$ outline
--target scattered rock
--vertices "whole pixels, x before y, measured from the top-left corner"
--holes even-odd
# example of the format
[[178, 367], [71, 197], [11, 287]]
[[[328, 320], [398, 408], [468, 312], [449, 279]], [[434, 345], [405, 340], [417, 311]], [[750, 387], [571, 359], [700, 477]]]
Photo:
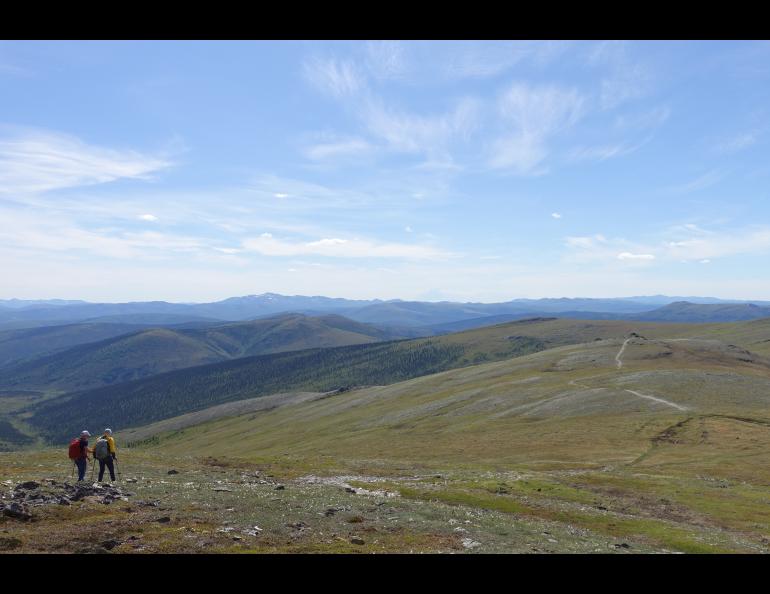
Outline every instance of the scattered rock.
[[467, 549], [472, 549], [481, 546], [481, 543], [473, 540], [470, 538], [466, 538], [462, 540], [462, 545]]
[[174, 475], [179, 474], [177, 470], [173, 469], [172, 469], [167, 472], [167, 475]]
[[328, 517], [332, 516], [339, 510], [335, 508], [327, 508], [329, 509], [325, 510], [324, 515]]
[[357, 493], [356, 490], [350, 487], [345, 487], [345, 492], [353, 494], [355, 494]]
[[5, 516], [15, 519], [23, 521], [27, 521], [32, 519], [32, 515], [25, 507], [20, 504], [16, 502], [12, 502], [4, 506], [2, 511]]
[[226, 487], [215, 487], [214, 486], [213, 491], [220, 492], [232, 492], [232, 489], [230, 489]]
[[362, 538], [358, 537], [353, 537], [349, 540], [352, 544], [361, 545], [365, 544], [365, 542]]
[[156, 521], [160, 523], [169, 523], [171, 520], [172, 519], [168, 516], [163, 516], [165, 517], [158, 518]]
[[275, 486], [275, 490], [285, 490], [285, 486], [281, 484], [279, 484]]
[[27, 481], [16, 486], [15, 490], [29, 490], [38, 489], [41, 485], [38, 483], [34, 481]]
[[120, 541], [116, 540], [112, 539], [114, 540], [108, 540], [101, 543], [102, 548], [103, 546], [107, 551], [111, 550], [122, 543]]
[[626, 543], [621, 543], [617, 544], [614, 544], [615, 548], [619, 548], [628, 549], [630, 548], [630, 545]]
[[135, 478], [127, 478], [126, 477], [125, 482], [130, 483], [136, 483], [139, 481]]

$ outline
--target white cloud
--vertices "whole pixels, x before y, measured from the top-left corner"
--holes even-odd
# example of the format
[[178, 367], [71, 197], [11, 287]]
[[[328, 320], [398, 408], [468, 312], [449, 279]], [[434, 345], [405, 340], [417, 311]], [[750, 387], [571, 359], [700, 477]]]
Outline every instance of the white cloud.
[[407, 226], [403, 229], [407, 232], [412, 234], [413, 230], [411, 226]]
[[602, 109], [607, 110], [612, 109], [630, 100], [642, 97], [650, 91], [652, 84], [653, 77], [650, 69], [640, 62], [632, 60], [628, 55], [626, 42], [605, 41], [596, 45], [589, 54], [588, 63], [593, 66], [607, 67], [607, 72], [600, 82], [600, 102]]
[[155, 222], [159, 220], [155, 215], [149, 214], [144, 214], [137, 217], [141, 220], [152, 222]]
[[286, 193], [274, 193], [273, 196], [280, 199], [284, 199], [290, 196]]
[[375, 78], [382, 80], [397, 79], [405, 75], [409, 69], [409, 65], [406, 58], [406, 49], [403, 43], [398, 41], [371, 41], [366, 44], [366, 62], [369, 69]]
[[170, 166], [171, 162], [164, 158], [145, 155], [135, 151], [111, 149], [87, 144], [75, 137], [48, 132], [29, 131], [0, 140], [0, 193], [12, 195], [38, 193], [63, 188], [100, 184], [123, 178], [138, 179], [147, 179], [151, 173]]
[[371, 151], [374, 147], [369, 143], [362, 139], [352, 138], [354, 139], [343, 140], [336, 142], [321, 143], [305, 148], [305, 155], [309, 158], [317, 161], [336, 157], [360, 155]]
[[350, 61], [340, 61], [332, 59], [324, 59], [316, 57], [306, 60], [303, 65], [303, 72], [306, 79], [319, 90], [336, 98], [341, 98], [354, 95], [365, 88], [365, 80], [354, 63]]
[[370, 133], [384, 141], [390, 149], [399, 152], [425, 154], [431, 159], [442, 161], [449, 159], [449, 144], [457, 139], [466, 140], [477, 126], [479, 113], [479, 104], [471, 99], [465, 99], [458, 102], [454, 109], [441, 115], [422, 116], [390, 108], [377, 98], [372, 97], [365, 104], [361, 113], [364, 123]]
[[243, 248], [252, 251], [268, 256], [291, 256], [314, 255], [341, 258], [388, 258], [411, 259], [430, 259], [444, 257], [450, 255], [430, 246], [421, 245], [392, 243], [379, 243], [371, 241], [358, 239], [328, 238], [308, 242], [280, 240], [274, 238], [269, 234], [262, 234], [261, 236], [243, 241]]
[[611, 158], [625, 155], [633, 152], [638, 149], [640, 145], [631, 146], [622, 143], [618, 144], [590, 147], [577, 147], [569, 152], [568, 159], [573, 162], [592, 161], [596, 161], [600, 162]]
[[701, 262], [699, 263], [704, 264], [708, 264], [712, 261], [709, 259], [704, 259], [699, 261]]
[[721, 142], [716, 145], [715, 149], [718, 153], [727, 154], [735, 153], [754, 145], [758, 139], [758, 134], [755, 132], [749, 132], [740, 134]]
[[622, 260], [654, 260], [655, 256], [652, 254], [635, 254], [628, 252], [623, 252], [617, 255], [617, 259]]
[[552, 214], [551, 212], [551, 217], [555, 219], [561, 219], [562, 217], [562, 215], [561, 214], [557, 212], [553, 212]]
[[666, 187], [665, 191], [672, 194], [685, 194], [705, 189], [719, 183], [727, 174], [718, 168], [712, 170], [689, 182]]
[[577, 236], [579, 237], [571, 236], [566, 238], [566, 244], [568, 247], [586, 250], [594, 249], [607, 243], [607, 239], [601, 234], [597, 234], [592, 236]]
[[554, 86], [533, 87], [523, 83], [516, 83], [507, 90], [500, 99], [498, 109], [504, 123], [511, 127], [511, 131], [494, 142], [490, 165], [494, 168], [508, 169], [522, 175], [538, 173], [536, 169], [548, 155], [547, 141], [558, 133], [569, 128], [577, 122], [583, 114], [584, 98], [578, 91]]

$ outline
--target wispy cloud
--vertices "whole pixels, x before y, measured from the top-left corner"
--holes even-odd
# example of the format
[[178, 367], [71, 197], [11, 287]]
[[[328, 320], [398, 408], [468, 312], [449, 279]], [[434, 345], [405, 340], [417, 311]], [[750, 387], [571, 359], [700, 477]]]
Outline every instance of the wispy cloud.
[[636, 254], [628, 252], [623, 252], [617, 255], [617, 259], [622, 260], [647, 260], [647, 261], [655, 259], [655, 255], [651, 254]]
[[48, 132], [27, 132], [0, 139], [0, 193], [10, 195], [44, 192], [57, 189], [105, 183], [123, 178], [148, 179], [151, 174], [172, 165], [167, 158], [147, 155], [131, 150], [119, 150], [86, 144], [76, 137]]
[[454, 141], [467, 139], [477, 125], [479, 113], [479, 104], [471, 99], [460, 100], [454, 108], [448, 112], [438, 115], [418, 115], [387, 106], [380, 98], [370, 97], [361, 110], [361, 117], [369, 133], [385, 142], [389, 149], [398, 152], [422, 154], [428, 156], [430, 160], [444, 161], [450, 158], [450, 144]]
[[524, 83], [515, 83], [501, 97], [498, 106], [499, 112], [504, 124], [510, 127], [510, 132], [499, 138], [494, 144], [490, 165], [494, 168], [507, 169], [522, 175], [537, 173], [537, 168], [545, 159], [549, 153], [547, 142], [553, 135], [574, 125], [583, 114], [584, 98], [577, 90], [554, 86], [534, 87]]
[[364, 140], [359, 138], [351, 138], [332, 142], [328, 142], [315, 144], [306, 148], [305, 153], [307, 157], [313, 160], [318, 161], [334, 158], [355, 156], [371, 152], [374, 148], [371, 144]]
[[340, 258], [381, 258], [414, 259], [419, 260], [441, 258], [450, 255], [433, 247], [422, 245], [395, 243], [383, 243], [355, 238], [351, 239], [343, 238], [324, 238], [312, 241], [293, 241], [277, 239], [269, 233], [264, 233], [259, 236], [243, 241], [243, 249], [253, 251], [268, 256], [303, 256], [310, 255]]
[[318, 57], [306, 59], [303, 65], [303, 74], [310, 83], [322, 92], [336, 98], [350, 97], [365, 88], [365, 79], [354, 62], [347, 60], [326, 59]]
[[715, 147], [715, 151], [722, 154], [730, 154], [738, 152], [756, 144], [758, 137], [758, 133], [753, 131], [739, 134], [719, 142]]
[[630, 57], [625, 42], [605, 41], [594, 46], [589, 53], [588, 60], [589, 65], [605, 67], [609, 72], [601, 79], [599, 101], [602, 109], [606, 110], [613, 109], [626, 102], [643, 96], [649, 92], [653, 80], [652, 71], [641, 62]]
[[702, 190], [712, 186], [718, 183], [726, 176], [726, 172], [718, 168], [711, 170], [695, 179], [685, 183], [669, 186], [664, 189], [666, 193], [675, 194], [686, 194]]
[[594, 161], [601, 162], [612, 158], [626, 155], [632, 153], [638, 149], [641, 145], [628, 145], [624, 143], [619, 144], [590, 147], [577, 147], [571, 150], [568, 155], [568, 160], [572, 162]]
[[406, 57], [407, 49], [402, 41], [371, 41], [366, 44], [366, 64], [370, 72], [376, 79], [385, 80], [398, 79], [404, 76], [409, 70], [409, 64]]

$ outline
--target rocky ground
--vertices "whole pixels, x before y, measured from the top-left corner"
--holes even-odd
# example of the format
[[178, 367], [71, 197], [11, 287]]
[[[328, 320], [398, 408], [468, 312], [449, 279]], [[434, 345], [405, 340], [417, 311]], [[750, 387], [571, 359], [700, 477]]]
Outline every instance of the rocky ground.
[[[628, 490], [619, 483], [605, 483], [601, 474], [576, 471], [549, 474], [526, 472], [473, 473], [456, 471], [441, 472], [402, 468], [372, 473], [316, 473], [288, 465], [247, 463], [221, 459], [168, 458], [144, 451], [123, 452], [117, 484], [75, 483], [66, 477], [69, 467], [59, 451], [29, 456], [0, 454], [0, 551], [14, 553], [303, 553], [307, 552], [344, 553], [608, 553], [732, 551], [763, 552], [770, 550], [765, 531], [765, 518], [753, 517], [764, 526], [759, 530], [730, 530], [716, 519], [679, 503], [673, 491], [669, 499], [647, 495], [636, 483]], [[730, 494], [735, 485], [712, 485], [698, 482], [720, 496]]]

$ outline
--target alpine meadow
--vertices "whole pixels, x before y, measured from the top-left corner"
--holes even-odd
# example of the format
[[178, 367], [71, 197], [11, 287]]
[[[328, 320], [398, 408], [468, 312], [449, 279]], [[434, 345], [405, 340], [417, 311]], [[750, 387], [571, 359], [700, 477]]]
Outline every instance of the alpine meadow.
[[770, 171], [770, 41], [419, 41], [82, 41], [0, 40], [0, 499], [1, 554], [550, 554], [770, 554]]

